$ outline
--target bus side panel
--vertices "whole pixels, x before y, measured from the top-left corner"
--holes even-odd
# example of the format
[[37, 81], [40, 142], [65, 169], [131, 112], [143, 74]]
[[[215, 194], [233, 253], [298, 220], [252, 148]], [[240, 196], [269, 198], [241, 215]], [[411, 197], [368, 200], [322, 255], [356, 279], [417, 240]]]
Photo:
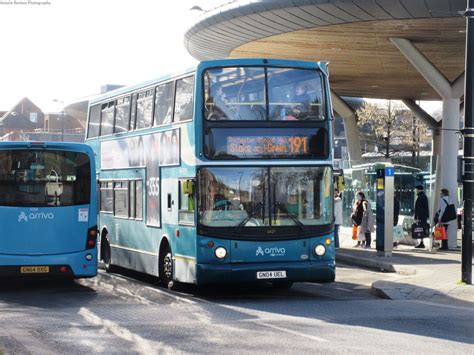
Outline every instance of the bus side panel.
[[188, 283], [196, 283], [196, 251], [195, 247], [196, 233], [195, 227], [194, 227], [180, 225], [175, 227], [179, 230], [179, 237], [175, 237], [175, 251], [174, 255], [175, 277], [176, 281]]
[[101, 223], [100, 227], [101, 233], [101, 238], [107, 238], [111, 246], [112, 264], [122, 267], [153, 275], [158, 275], [158, 241], [160, 229], [152, 227], [146, 227], [144, 221], [137, 221], [114, 217], [112, 214], [105, 213], [101, 213], [100, 216]]

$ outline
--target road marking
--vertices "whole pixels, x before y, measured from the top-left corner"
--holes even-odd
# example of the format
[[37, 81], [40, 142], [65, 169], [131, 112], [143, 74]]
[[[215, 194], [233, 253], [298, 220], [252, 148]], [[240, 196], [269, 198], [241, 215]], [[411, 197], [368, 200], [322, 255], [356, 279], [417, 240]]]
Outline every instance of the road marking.
[[354, 291], [349, 289], [338, 287], [335, 288], [335, 289], [351, 293], [355, 292]]
[[102, 319], [97, 315], [88, 309], [83, 307], [82, 306], [78, 313], [88, 322], [95, 325], [100, 326], [107, 331], [118, 337], [134, 344], [134, 350], [141, 354], [148, 354], [152, 351], [158, 349], [164, 352], [174, 353], [177, 350], [160, 342], [147, 340], [123, 327], [112, 321]]
[[464, 307], [460, 306], [450, 305], [439, 303], [426, 301], [416, 300], [407, 300], [414, 303], [418, 303], [428, 305], [441, 307], [448, 308], [465, 311], [467, 310], [473, 312], [473, 308], [471, 307]]
[[[138, 283], [145, 289], [167, 296], [176, 300], [195, 305], [202, 303], [235, 311], [243, 312], [258, 318], [251, 321], [255, 324], [281, 331], [290, 334], [295, 335], [318, 342], [328, 342], [328, 340], [316, 336], [303, 333], [279, 326], [278, 326], [261, 321], [262, 315], [266, 313], [261, 311], [253, 312], [245, 312], [241, 307], [228, 305], [220, 303], [213, 302], [199, 297], [195, 297], [191, 300], [187, 294], [179, 294], [175, 291], [171, 291], [163, 289], [151, 287], [141, 282], [122, 275], [101, 274], [101, 275], [123, 281]], [[80, 312], [82, 312], [93, 320], [102, 324], [102, 322], [110, 322], [110, 330], [114, 329], [116, 330], [119, 326], [110, 321], [102, 320], [88, 310], [84, 308]], [[194, 314], [197, 318], [206, 323], [212, 322], [210, 317], [195, 313]], [[125, 291], [125, 289], [119, 286], [114, 286], [115, 290], [125, 293], [130, 296], [132, 296], [130, 292]], [[277, 317], [274, 321], [281, 321], [281, 317]], [[293, 319], [296, 317], [289, 316], [284, 317]], [[349, 290], [345, 290], [348, 292], [353, 292]], [[273, 318], [271, 314], [269, 318]], [[268, 320], [269, 317], [264, 317]], [[129, 332], [129, 331], [124, 329], [124, 331]], [[144, 297], [138, 296], [142, 299]]]
[[[129, 277], [123, 275], [115, 274], [106, 274], [105, 272], [99, 271], [99, 277], [114, 279], [124, 282], [124, 281], [128, 283], [132, 282], [138, 285], [143, 289], [163, 295], [178, 301], [180, 301], [191, 304], [196, 304], [196, 301], [190, 299], [188, 295], [186, 294], [155, 287], [149, 286], [145, 283]], [[118, 291], [123, 293], [130, 297], [134, 297], [143, 301], [152, 302], [145, 298], [137, 295], [128, 290], [124, 287], [116, 285], [112, 285], [102, 282], [96, 278], [94, 281], [90, 280], [86, 280], [87, 283], [95, 283], [97, 286], [108, 289], [110, 291]]]
[[318, 342], [328, 342], [328, 340], [315, 336], [306, 334], [296, 331], [278, 326], [272, 324], [261, 322], [254, 322], [258, 325], [266, 326], [267, 327], [282, 331], [283, 332], [302, 337]]

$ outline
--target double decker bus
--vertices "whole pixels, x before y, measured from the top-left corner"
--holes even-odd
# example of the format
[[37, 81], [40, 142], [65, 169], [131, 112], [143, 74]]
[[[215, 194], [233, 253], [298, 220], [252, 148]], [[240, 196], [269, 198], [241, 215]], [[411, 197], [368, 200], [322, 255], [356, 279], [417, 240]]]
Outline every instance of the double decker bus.
[[85, 144], [49, 142], [1, 142], [0, 147], [0, 222], [2, 229], [0, 236], [0, 277], [56, 277], [72, 279], [92, 277], [97, 274], [97, 219], [95, 161], [92, 149]]
[[100, 190], [100, 257], [108, 270], [118, 266], [158, 276], [165, 286], [177, 282], [201, 284], [236, 282], [271, 282], [278, 287], [290, 287], [294, 281], [333, 282], [335, 277], [335, 254], [333, 238], [333, 206], [331, 112], [327, 67], [324, 63], [261, 59], [227, 59], [202, 62], [193, 69], [101, 95], [90, 101], [87, 138], [86, 142], [92, 146], [97, 156]]

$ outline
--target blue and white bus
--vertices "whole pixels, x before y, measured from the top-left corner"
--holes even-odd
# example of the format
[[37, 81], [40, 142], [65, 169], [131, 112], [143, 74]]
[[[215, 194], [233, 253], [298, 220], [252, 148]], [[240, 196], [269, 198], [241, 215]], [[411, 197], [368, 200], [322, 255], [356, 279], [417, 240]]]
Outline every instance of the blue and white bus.
[[175, 281], [200, 285], [227, 282], [270, 282], [279, 287], [289, 287], [295, 281], [333, 282], [335, 277], [335, 254], [333, 238], [333, 211], [331, 107], [327, 68], [324, 63], [259, 59], [228, 59], [202, 62], [193, 69], [101, 95], [90, 101], [87, 140], [96, 153], [100, 188], [100, 207], [99, 222], [101, 257], [109, 271], [115, 265], [158, 276], [166, 286]]
[[1, 142], [0, 147], [0, 224], [2, 228], [0, 235], [0, 277], [38, 277], [83, 278], [92, 277], [97, 274], [97, 219], [95, 161], [92, 149], [85, 144], [48, 142]]

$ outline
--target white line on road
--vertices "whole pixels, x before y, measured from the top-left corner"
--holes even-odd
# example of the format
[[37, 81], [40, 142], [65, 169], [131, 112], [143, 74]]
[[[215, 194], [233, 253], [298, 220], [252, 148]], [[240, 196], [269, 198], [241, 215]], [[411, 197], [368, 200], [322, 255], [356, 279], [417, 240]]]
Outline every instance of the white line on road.
[[[154, 287], [149, 286], [142, 282], [132, 278], [123, 275], [117, 274], [106, 274], [105, 272], [99, 271], [99, 276], [104, 278], [115, 279], [120, 281], [131, 282], [139, 285], [142, 289], [157, 293], [171, 298], [175, 300], [185, 302], [191, 304], [196, 304], [196, 301], [189, 298], [188, 294], [181, 293], [174, 291], [169, 291], [165, 289]], [[136, 295], [129, 291], [125, 287], [117, 286], [111, 286], [111, 290], [115, 290], [126, 294], [129, 296], [138, 298]], [[94, 283], [101, 287], [106, 285], [97, 278]], [[141, 300], [145, 300], [146, 298], [140, 297]]]
[[338, 290], [340, 290], [346, 292], [353, 293], [353, 290], [343, 288], [339, 287], [334, 288]]
[[458, 310], [474, 312], [474, 311], [473, 307], [464, 307], [460, 306], [450, 305], [439, 303], [426, 301], [416, 300], [409, 300], [410, 302], [423, 304], [427, 305], [440, 307], [454, 309]]
[[146, 340], [139, 335], [134, 333], [112, 321], [102, 319], [94, 313], [86, 308], [82, 307], [78, 313], [87, 321], [93, 324], [101, 327], [118, 337], [134, 344], [134, 350], [141, 354], [149, 354], [156, 351], [160, 352], [173, 353], [177, 350], [159, 342]]
[[256, 324], [275, 329], [287, 333], [294, 335], [300, 336], [318, 342], [328, 342], [328, 340], [324, 339], [323, 338], [303, 333], [289, 329], [278, 326], [275, 325], [262, 322], [256, 322]]

